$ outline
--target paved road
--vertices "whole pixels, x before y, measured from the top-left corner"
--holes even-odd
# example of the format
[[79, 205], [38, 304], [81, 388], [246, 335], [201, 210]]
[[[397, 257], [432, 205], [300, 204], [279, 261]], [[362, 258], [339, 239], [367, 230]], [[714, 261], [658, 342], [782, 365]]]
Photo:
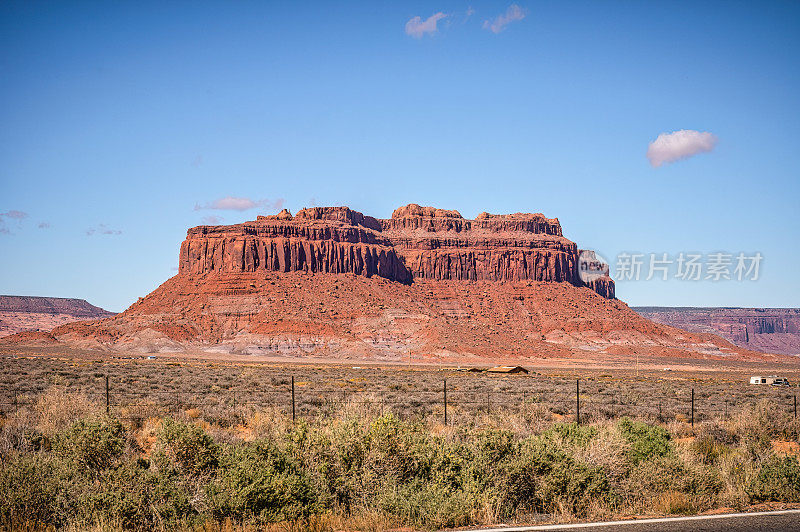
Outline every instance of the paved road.
[[600, 523], [587, 523], [564, 525], [545, 525], [525, 527], [500, 527], [480, 530], [475, 532], [521, 532], [578, 530], [582, 532], [608, 532], [612, 531], [631, 532], [677, 532], [686, 530], [708, 532], [793, 531], [800, 531], [800, 510], [779, 511], [669, 518], [616, 521]]

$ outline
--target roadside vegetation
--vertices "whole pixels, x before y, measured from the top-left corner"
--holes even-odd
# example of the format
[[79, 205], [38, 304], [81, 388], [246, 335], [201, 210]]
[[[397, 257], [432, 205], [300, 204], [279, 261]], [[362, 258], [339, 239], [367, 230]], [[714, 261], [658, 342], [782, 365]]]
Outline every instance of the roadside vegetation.
[[441, 416], [392, 414], [376, 403], [353, 401], [323, 416], [294, 421], [284, 411], [252, 408], [235, 416], [206, 415], [201, 406], [164, 415], [142, 405], [120, 408], [107, 415], [104, 405], [53, 385], [33, 402], [0, 419], [0, 526], [6, 529], [84, 529], [291, 530], [382, 530], [396, 528], [431, 529], [497, 523], [586, 520], [638, 515], [690, 514], [722, 507], [737, 509], [764, 502], [800, 502], [800, 465], [797, 458], [800, 425], [788, 412], [765, 401], [737, 412], [725, 421], [708, 421], [691, 426], [678, 420], [663, 425], [630, 419], [598, 419], [581, 426], [535, 402], [516, 411], [477, 416], [456, 425], [443, 426]]

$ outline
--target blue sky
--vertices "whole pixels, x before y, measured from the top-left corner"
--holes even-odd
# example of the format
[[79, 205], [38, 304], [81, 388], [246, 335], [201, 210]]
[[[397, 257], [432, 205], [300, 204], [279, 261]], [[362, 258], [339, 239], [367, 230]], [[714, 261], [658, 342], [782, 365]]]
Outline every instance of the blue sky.
[[[521, 2], [501, 2], [237, 3], [3, 2], [0, 11], [0, 293], [82, 298], [119, 312], [173, 275], [185, 230], [211, 215], [231, 224], [273, 211], [281, 203], [293, 212], [308, 205], [346, 205], [374, 216], [387, 218], [395, 207], [411, 202], [457, 209], [468, 218], [483, 212], [540, 212], [560, 219], [567, 237], [615, 262], [619, 253], [762, 253], [759, 281], [618, 281], [618, 296], [631, 305], [800, 306], [798, 231], [800, 227], [800, 4], [793, 2]], [[648, 145], [661, 134], [681, 130], [709, 133], [716, 140], [712, 150], [656, 167], [647, 159]], [[194, 209], [226, 197], [248, 198], [259, 205], [249, 210]]]

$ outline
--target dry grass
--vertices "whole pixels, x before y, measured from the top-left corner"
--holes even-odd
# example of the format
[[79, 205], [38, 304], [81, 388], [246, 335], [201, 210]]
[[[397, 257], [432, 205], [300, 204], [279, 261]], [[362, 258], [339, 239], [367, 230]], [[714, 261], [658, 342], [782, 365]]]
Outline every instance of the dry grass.
[[295, 377], [295, 411], [298, 416], [330, 415], [349, 403], [365, 403], [383, 412], [390, 411], [403, 417], [436, 415], [443, 416], [443, 381], [447, 379], [449, 421], [464, 426], [483, 419], [483, 415], [512, 412], [525, 414], [523, 430], [540, 420], [575, 420], [575, 376], [582, 377], [581, 413], [584, 422], [598, 422], [625, 416], [655, 422], [689, 423], [691, 389], [695, 388], [695, 422], [733, 418], [760, 400], [768, 400], [791, 413], [795, 390], [747, 385], [746, 374], [720, 373], [701, 377], [691, 373], [650, 371], [635, 379], [625, 370], [584, 372], [576, 375], [557, 373], [518, 375], [493, 375], [458, 372], [441, 368], [369, 367], [290, 365], [203, 362], [199, 361], [87, 360], [47, 357], [23, 358], [5, 357], [0, 368], [0, 409], [12, 411], [14, 401], [30, 403], [53, 384], [63, 386], [65, 391], [82, 393], [94, 403], [105, 404], [105, 376], [111, 380], [111, 401], [116, 413], [138, 421], [183, 410], [190, 417], [200, 410], [205, 418], [218, 425], [236, 425], [253, 410], [278, 409], [291, 415], [291, 377]]
[[[32, 379], [26, 401], [0, 418], [0, 457], [5, 462], [24, 455], [48, 452], [31, 442], [49, 441], [79, 419], [99, 419], [105, 415], [105, 396], [90, 392], [93, 385], [104, 384], [103, 370], [116, 375], [112, 380], [136, 389], [136, 396], [115, 396], [112, 413], [124, 422], [129, 440], [122, 460], [146, 459], [155, 472], [159, 438], [166, 416], [206, 433], [220, 447], [234, 447], [269, 441], [281, 446], [294, 441], [290, 455], [315, 472], [337, 453], [367, 452], [366, 463], [380, 471], [387, 458], [371, 447], [348, 447], [390, 412], [407, 421], [408, 441], [424, 446], [421, 457], [467, 446], [474, 451], [478, 434], [508, 433], [515, 443], [540, 438], [582, 471], [601, 471], [606, 495], [588, 497], [579, 504], [565, 494], [568, 487], [548, 487], [555, 496], [535, 511], [522, 507], [510, 511], [505, 498], [470, 495], [468, 515], [462, 523], [474, 525], [548, 520], [560, 522], [637, 515], [691, 514], [719, 507], [739, 508], [777, 496], [762, 488], [765, 466], [784, 456], [795, 457], [800, 446], [800, 425], [785, 406], [786, 390], [758, 390], [710, 380], [701, 395], [705, 401], [728, 387], [730, 395], [740, 394], [736, 409], [729, 408], [729, 416], [697, 416], [694, 427], [670, 414], [661, 424], [649, 408], [636, 417], [668, 431], [670, 453], [637, 463], [631, 459], [632, 443], [620, 429], [616, 416], [625, 412], [617, 402], [613, 415], [591, 402], [592, 393], [616, 387], [626, 392], [628, 401], [641, 400], [645, 390], [657, 390], [665, 396], [678, 397], [685, 383], [652, 380], [626, 383], [598, 377], [586, 383], [587, 404], [581, 415], [592, 434], [584, 439], [568, 431], [552, 431], [574, 419], [571, 379], [555, 376], [490, 376], [428, 370], [380, 369], [356, 370], [341, 367], [207, 366], [96, 363], [77, 366], [62, 360], [15, 360], [0, 371], [2, 379], [23, 374]], [[266, 523], [210, 518], [181, 521], [162, 528], [217, 531], [283, 530], [386, 530], [407, 527], [432, 527], [438, 517], [414, 517], [402, 510], [391, 511], [399, 502], [388, 504], [380, 490], [382, 476], [365, 476], [353, 506], [331, 505], [300, 520]], [[278, 389], [286, 398], [291, 374], [303, 372], [295, 381], [299, 422], [292, 422], [291, 403], [265, 400]], [[100, 515], [93, 522], [67, 522], [67, 530], [120, 530], [123, 525]], [[191, 479], [191, 505], [202, 518], [206, 506], [200, 477]], [[437, 386], [445, 376], [448, 380], [448, 425], [443, 424], [443, 406], [434, 399], [440, 392]], [[181, 390], [194, 389], [198, 400], [190, 402], [191, 393], [173, 391], [180, 384]], [[36, 530], [28, 521], [16, 521], [18, 529]], [[468, 392], [479, 399], [474, 402], [462, 400]], [[483, 391], [491, 386], [488, 409]], [[21, 383], [5, 381], [3, 391]], [[40, 387], [35, 378], [50, 375]], [[787, 491], [781, 501], [795, 497]], [[509, 489], [502, 482], [494, 490]], [[196, 393], [205, 387], [209, 395]], [[335, 393], [317, 393], [331, 388]]]

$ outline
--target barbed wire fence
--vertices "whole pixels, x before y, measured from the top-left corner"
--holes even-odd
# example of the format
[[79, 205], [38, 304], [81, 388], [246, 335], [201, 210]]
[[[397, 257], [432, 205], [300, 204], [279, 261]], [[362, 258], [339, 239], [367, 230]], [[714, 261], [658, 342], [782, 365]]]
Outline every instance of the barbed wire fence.
[[[690, 425], [711, 419], [726, 420], [738, 412], [766, 399], [775, 408], [797, 417], [797, 388], [755, 385], [752, 392], [735, 394], [706, 390], [690, 385], [676, 386], [669, 392], [657, 389], [645, 390], [618, 383], [614, 389], [590, 379], [575, 379], [570, 391], [567, 379], [548, 383], [546, 379], [535, 379], [538, 385], [514, 390], [496, 389], [496, 382], [467, 382], [462, 378], [442, 378], [438, 389], [394, 389], [385, 385], [363, 386], [356, 390], [312, 385], [308, 382], [297, 383], [293, 375], [254, 389], [223, 390], [205, 389], [134, 390], [128, 383], [116, 382], [106, 376], [93, 385], [62, 385], [62, 393], [81, 395], [105, 407], [107, 413], [123, 417], [133, 414], [138, 409], [147, 409], [162, 414], [208, 409], [242, 415], [260, 409], [274, 409], [295, 420], [330, 415], [344, 406], [360, 406], [381, 412], [391, 411], [403, 417], [439, 415], [445, 424], [457, 423], [466, 416], [495, 415], [522, 413], [536, 409], [554, 414], [556, 418], [579, 423], [602, 419], [635, 418], [656, 422], [683, 421]], [[35, 405], [41, 395], [49, 388], [45, 385], [26, 388], [7, 384], [0, 385], [0, 412], [6, 415], [20, 408]]]

